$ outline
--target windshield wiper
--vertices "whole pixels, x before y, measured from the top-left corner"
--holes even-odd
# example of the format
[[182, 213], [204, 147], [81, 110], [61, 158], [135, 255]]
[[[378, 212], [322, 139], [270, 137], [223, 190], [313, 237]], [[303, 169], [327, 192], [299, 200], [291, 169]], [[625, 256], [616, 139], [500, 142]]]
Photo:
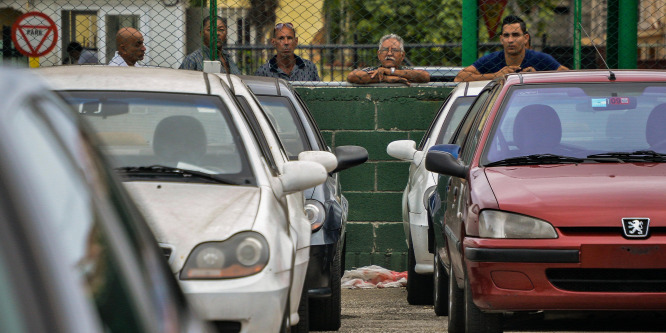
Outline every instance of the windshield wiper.
[[529, 155], [509, 158], [489, 163], [485, 165], [486, 167], [495, 166], [527, 165], [546, 164], [578, 163], [583, 163], [587, 161], [586, 159], [574, 157], [557, 155], [553, 154], [533, 154]]
[[666, 162], [666, 154], [658, 153], [652, 150], [638, 150], [633, 152], [611, 152], [589, 155], [588, 158], [612, 158], [621, 160], [625, 162]]
[[201, 179], [207, 180], [216, 183], [237, 185], [237, 183], [228, 179], [224, 179], [217, 175], [214, 175], [199, 171], [178, 168], [161, 165], [152, 165], [150, 166], [129, 166], [116, 168], [115, 170], [126, 175], [133, 174], [162, 174], [179, 175], [180, 177], [187, 178], [195, 177]]

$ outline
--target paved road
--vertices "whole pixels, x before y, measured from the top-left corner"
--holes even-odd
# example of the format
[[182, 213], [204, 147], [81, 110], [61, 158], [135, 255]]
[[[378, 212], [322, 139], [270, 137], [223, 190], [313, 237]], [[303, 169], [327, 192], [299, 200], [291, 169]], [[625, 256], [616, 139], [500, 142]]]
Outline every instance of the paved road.
[[[406, 303], [406, 288], [387, 288], [383, 289], [342, 289], [342, 326], [338, 333], [366, 333], [380, 332], [384, 333], [403, 332], [417, 333], [432, 332], [447, 332], [447, 326], [446, 317], [437, 317], [434, 313], [432, 306], [413, 306]], [[643, 312], [635, 313], [580, 313], [575, 315], [549, 315], [545, 318], [540, 315], [525, 316], [509, 318], [505, 324], [505, 332], [535, 332], [546, 333], [567, 332], [666, 332], [666, 313]]]

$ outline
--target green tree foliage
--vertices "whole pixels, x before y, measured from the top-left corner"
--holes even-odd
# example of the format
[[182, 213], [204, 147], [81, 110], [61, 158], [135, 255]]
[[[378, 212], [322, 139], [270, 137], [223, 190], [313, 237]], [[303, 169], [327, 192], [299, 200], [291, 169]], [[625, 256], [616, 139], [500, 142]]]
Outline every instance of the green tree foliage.
[[[351, 36], [346, 36], [345, 40], [355, 40], [357, 44], [376, 44], [383, 35], [393, 33], [400, 35], [407, 44], [418, 43], [438, 44], [451, 43], [460, 43], [461, 39], [460, 35], [462, 18], [461, 10], [462, 6], [462, 0], [397, 0], [393, 1], [377, 0], [347, 0], [347, 12], [350, 13], [349, 28], [344, 30], [355, 34]], [[454, 52], [440, 48], [427, 48], [429, 49], [407, 50], [407, 57], [413, 64], [422, 65], [459, 63], [460, 51]]]

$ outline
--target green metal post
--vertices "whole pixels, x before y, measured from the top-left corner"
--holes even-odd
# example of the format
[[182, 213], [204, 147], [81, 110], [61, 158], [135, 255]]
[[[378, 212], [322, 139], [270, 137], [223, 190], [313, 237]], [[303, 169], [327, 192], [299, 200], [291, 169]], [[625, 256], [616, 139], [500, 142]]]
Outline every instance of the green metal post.
[[618, 68], [618, 50], [619, 46], [618, 42], [619, 10], [619, 4], [620, 0], [607, 0], [607, 28], [606, 51], [606, 61], [609, 67], [612, 69]]
[[478, 54], [478, 11], [477, 0], [463, 0], [462, 9], [462, 66], [468, 66], [472, 64], [477, 60]]
[[574, 33], [573, 40], [574, 44], [573, 51], [574, 51], [573, 62], [574, 69], [581, 69], [581, 28], [582, 8], [581, 4], [582, 0], [575, 0], [574, 5]]
[[638, 0], [621, 0], [619, 7], [619, 21], [618, 48], [619, 68], [629, 69], [633, 69], [637, 68], [637, 53], [638, 49], [637, 42], [638, 6]]
[[217, 55], [217, 18], [216, 20], [217, 14], [217, 0], [210, 0], [210, 7], [209, 14], [211, 19], [209, 24], [210, 30], [210, 60], [217, 60], [218, 56]]

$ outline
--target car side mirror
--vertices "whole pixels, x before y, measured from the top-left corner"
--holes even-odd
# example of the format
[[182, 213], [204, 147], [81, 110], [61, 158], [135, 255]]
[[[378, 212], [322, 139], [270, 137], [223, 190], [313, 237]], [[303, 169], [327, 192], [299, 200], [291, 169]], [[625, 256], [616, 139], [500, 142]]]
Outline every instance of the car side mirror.
[[325, 168], [327, 172], [331, 172], [337, 168], [338, 164], [338, 160], [336, 156], [332, 153], [327, 151], [304, 151], [298, 154], [298, 161], [309, 161], [316, 162], [320, 164]]
[[305, 190], [323, 183], [327, 180], [328, 174], [323, 165], [319, 163], [311, 161], [288, 161], [283, 166], [282, 173], [279, 177], [282, 187], [283, 194], [287, 194]]
[[351, 145], [347, 145], [343, 146], [339, 146], [334, 149], [334, 153], [337, 159], [337, 167], [330, 173], [335, 173], [358, 165], [362, 164], [368, 160], [368, 152], [364, 147]]
[[416, 144], [415, 140], [398, 140], [390, 143], [387, 147], [387, 153], [391, 156], [397, 159], [407, 161], [414, 161], [415, 154], [417, 153]]
[[437, 151], [446, 152], [450, 153], [456, 160], [458, 158], [460, 150], [460, 146], [453, 144], [438, 144], [440, 145], [435, 145], [430, 148], [429, 151]]
[[451, 153], [435, 150], [430, 150], [426, 156], [426, 163], [425, 165], [427, 170], [433, 172], [447, 175], [462, 178], [467, 178], [468, 168], [460, 164], [456, 158]]

